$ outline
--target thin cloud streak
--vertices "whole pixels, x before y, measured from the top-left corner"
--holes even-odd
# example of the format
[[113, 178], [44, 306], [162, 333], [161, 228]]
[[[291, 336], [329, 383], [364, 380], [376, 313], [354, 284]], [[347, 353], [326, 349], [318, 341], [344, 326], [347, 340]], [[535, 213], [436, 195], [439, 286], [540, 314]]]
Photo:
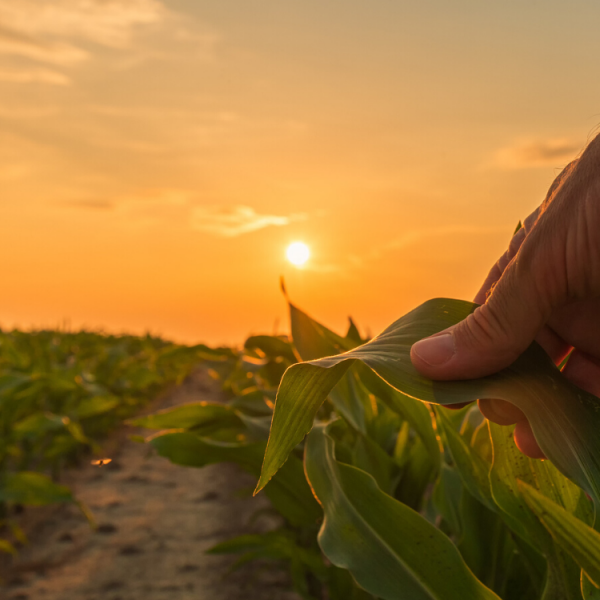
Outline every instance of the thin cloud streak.
[[546, 167], [559, 167], [564, 166], [574, 159], [581, 151], [585, 145], [582, 141], [565, 138], [548, 138], [546, 139], [528, 139], [518, 140], [513, 144], [498, 150], [492, 162], [492, 166], [508, 169], [524, 169]]
[[[5, 0], [0, 0], [0, 56], [4, 56], [7, 69], [0, 71], [0, 82], [27, 83], [34, 82], [55, 85], [68, 85], [71, 79], [63, 74], [35, 67], [18, 67], [11, 60], [11, 56], [29, 60], [35, 63], [57, 65], [65, 68], [77, 66], [91, 58], [89, 43], [121, 50], [131, 47], [136, 32], [141, 28], [157, 24], [165, 20], [171, 13], [157, 0], [112, 0], [108, 2], [99, 0]], [[89, 45], [85, 49], [79, 46], [78, 41]]]
[[0, 54], [20, 56], [40, 62], [62, 65], [71, 65], [79, 63], [88, 58], [88, 53], [81, 49], [69, 43], [37, 40], [21, 33], [1, 28], [0, 29]]
[[373, 263], [383, 259], [390, 253], [407, 248], [422, 242], [429, 241], [445, 236], [467, 236], [509, 234], [512, 226], [501, 226], [485, 227], [456, 225], [458, 226], [446, 226], [410, 231], [381, 245], [375, 247], [361, 255], [348, 255], [345, 260], [339, 263], [320, 263], [316, 261], [312, 261], [303, 266], [303, 270], [326, 274], [336, 273], [343, 276], [350, 276], [351, 271], [355, 274], [357, 270], [364, 269]]
[[71, 81], [67, 76], [61, 73], [47, 69], [41, 68], [31, 68], [22, 70], [0, 70], [0, 82], [21, 83], [42, 83], [54, 85], [65, 86], [70, 85]]
[[140, 26], [155, 24], [166, 16], [167, 11], [161, 3], [155, 0], [112, 0], [108, 2], [100, 0], [18, 0], [0, 0], [0, 21], [8, 28], [22, 34], [75, 37], [110, 47], [120, 48], [128, 45], [132, 38], [134, 30]]
[[309, 217], [304, 213], [293, 214], [286, 216], [262, 214], [257, 213], [251, 206], [238, 205], [230, 208], [208, 207], [197, 207], [193, 209], [191, 219], [192, 227], [196, 230], [222, 237], [233, 237], [252, 232], [272, 226], [285, 226], [291, 223], [305, 220]]
[[357, 268], [361, 268], [374, 261], [382, 259], [385, 255], [391, 252], [407, 248], [418, 243], [444, 236], [485, 235], [491, 235], [504, 233], [508, 235], [511, 230], [511, 226], [496, 226], [488, 227], [466, 226], [457, 225], [410, 231], [382, 245], [372, 249], [371, 251], [361, 256], [353, 255], [348, 258], [353, 266]]

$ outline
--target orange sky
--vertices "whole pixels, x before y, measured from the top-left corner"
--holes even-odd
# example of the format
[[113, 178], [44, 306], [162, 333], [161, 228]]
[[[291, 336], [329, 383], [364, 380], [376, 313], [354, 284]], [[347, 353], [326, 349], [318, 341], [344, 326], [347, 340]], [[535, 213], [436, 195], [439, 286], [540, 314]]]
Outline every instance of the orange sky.
[[[85, 326], [113, 331], [154, 332], [185, 342], [238, 343], [250, 332], [287, 331], [286, 309], [277, 284], [284, 273], [292, 299], [322, 321], [342, 331], [348, 313], [374, 334], [426, 298], [437, 296], [471, 298], [492, 263], [503, 250], [517, 221], [539, 204], [557, 171], [579, 152], [600, 121], [600, 82], [598, 75], [600, 4], [589, 2], [444, 2], [275, 1], [43, 0], [0, 0], [0, 326], [55, 326], [67, 318], [73, 327]], [[312, 258], [302, 271], [285, 263], [285, 248], [297, 239], [311, 246]]]

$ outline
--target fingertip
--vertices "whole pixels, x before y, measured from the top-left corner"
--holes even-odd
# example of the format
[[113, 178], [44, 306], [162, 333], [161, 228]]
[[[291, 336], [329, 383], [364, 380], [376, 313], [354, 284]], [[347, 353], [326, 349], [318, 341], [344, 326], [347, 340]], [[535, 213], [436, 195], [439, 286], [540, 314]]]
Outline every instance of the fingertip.
[[449, 332], [447, 332], [419, 340], [411, 348], [411, 357], [415, 358], [426, 365], [435, 368], [445, 364], [455, 355], [456, 351], [453, 335]]
[[545, 459], [546, 457], [538, 444], [528, 421], [525, 419], [515, 424], [514, 435], [514, 440], [517, 447], [523, 454], [533, 459]]
[[507, 401], [496, 399], [480, 399], [478, 402], [479, 409], [485, 418], [499, 425], [511, 425], [519, 422], [525, 419], [524, 413], [514, 405]]

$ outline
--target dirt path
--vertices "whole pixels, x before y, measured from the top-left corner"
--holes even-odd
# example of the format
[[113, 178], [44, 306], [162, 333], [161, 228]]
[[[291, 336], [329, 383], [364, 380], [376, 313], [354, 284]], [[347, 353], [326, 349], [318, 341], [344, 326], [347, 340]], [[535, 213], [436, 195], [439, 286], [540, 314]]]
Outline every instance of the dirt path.
[[[64, 480], [93, 512], [99, 526], [96, 532], [92, 531], [80, 512], [74, 506], [63, 506], [43, 511], [28, 511], [25, 527], [29, 532], [30, 542], [10, 567], [7, 586], [0, 588], [0, 598], [11, 600], [296, 600], [297, 596], [287, 591], [286, 577], [272, 569], [259, 569], [252, 564], [232, 574], [227, 573], [232, 557], [204, 555], [204, 551], [218, 542], [238, 534], [257, 530], [260, 524], [249, 525], [253, 512], [265, 505], [265, 499], [242, 497], [235, 491], [251, 489], [255, 482], [231, 465], [216, 465], [200, 469], [178, 467], [153, 454], [147, 446], [129, 441], [128, 436], [137, 431], [131, 429], [118, 432], [105, 446], [114, 462], [101, 468], [88, 465], [68, 473]], [[150, 408], [147, 412], [190, 401], [216, 399], [219, 393], [214, 383], [201, 370]]]

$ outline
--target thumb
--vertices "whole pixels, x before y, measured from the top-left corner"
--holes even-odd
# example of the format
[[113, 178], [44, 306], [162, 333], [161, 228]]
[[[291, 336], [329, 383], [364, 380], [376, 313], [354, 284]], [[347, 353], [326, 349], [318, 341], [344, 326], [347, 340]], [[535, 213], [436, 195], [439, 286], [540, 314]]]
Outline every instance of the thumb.
[[527, 244], [523, 244], [522, 248], [508, 265], [485, 304], [479, 307], [462, 322], [433, 336], [415, 343], [411, 349], [411, 360], [416, 369], [426, 377], [435, 380], [470, 379], [495, 373], [513, 362], [531, 343], [551, 314], [551, 300], [541, 291], [542, 287], [536, 283], [534, 276], [536, 270], [524, 251]]

